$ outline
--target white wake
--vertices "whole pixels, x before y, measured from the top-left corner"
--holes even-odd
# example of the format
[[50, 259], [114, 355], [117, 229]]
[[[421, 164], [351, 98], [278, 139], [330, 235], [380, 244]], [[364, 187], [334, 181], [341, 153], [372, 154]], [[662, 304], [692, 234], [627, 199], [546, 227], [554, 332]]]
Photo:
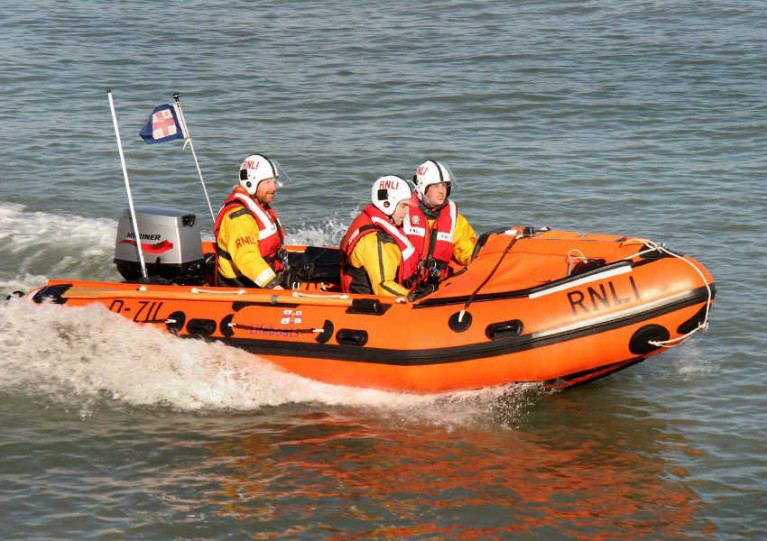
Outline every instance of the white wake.
[[49, 304], [37, 305], [22, 298], [0, 303], [0, 348], [4, 352], [0, 365], [0, 391], [30, 400], [59, 403], [81, 409], [85, 417], [100, 407], [160, 407], [192, 412], [251, 411], [294, 403], [353, 407], [377, 414], [416, 419], [420, 422], [455, 425], [482, 422], [509, 405], [512, 412], [535, 401], [540, 392], [532, 387], [520, 386], [428, 395], [401, 393], [324, 384], [289, 373], [264, 360], [243, 351], [213, 342], [179, 338], [151, 327], [142, 327], [98, 306], [70, 307]]

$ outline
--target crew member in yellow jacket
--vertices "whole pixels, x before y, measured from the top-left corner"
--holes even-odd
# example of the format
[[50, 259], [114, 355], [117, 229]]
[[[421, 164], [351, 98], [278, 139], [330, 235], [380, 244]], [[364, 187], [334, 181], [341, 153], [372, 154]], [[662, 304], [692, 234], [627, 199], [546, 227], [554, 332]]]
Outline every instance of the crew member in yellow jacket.
[[416, 252], [401, 227], [408, 210], [411, 196], [411, 190], [406, 181], [399, 177], [390, 175], [379, 178], [373, 185], [371, 191], [371, 202], [351, 224], [340, 245], [342, 257], [341, 274], [341, 285], [344, 292], [371, 294], [390, 296], [406, 296], [410, 291], [418, 261]]
[[239, 181], [219, 212], [214, 227], [216, 241], [217, 285], [237, 287], [256, 287], [280, 289], [280, 273], [286, 266], [284, 244], [285, 234], [276, 212], [271, 206], [277, 187], [287, 180], [287, 176], [277, 161], [263, 155], [255, 154], [247, 157], [239, 169]]

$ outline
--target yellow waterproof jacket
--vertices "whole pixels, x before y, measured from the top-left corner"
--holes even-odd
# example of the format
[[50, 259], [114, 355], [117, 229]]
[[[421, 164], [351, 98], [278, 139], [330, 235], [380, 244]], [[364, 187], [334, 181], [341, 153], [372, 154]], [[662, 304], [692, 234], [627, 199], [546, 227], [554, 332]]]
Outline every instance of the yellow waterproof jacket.
[[394, 240], [382, 232], [375, 232], [363, 236], [357, 243], [348, 262], [354, 267], [364, 269], [369, 279], [373, 289], [373, 294], [392, 296], [406, 296], [409, 291], [397, 282], [397, 271], [402, 259], [402, 252]]
[[254, 217], [247, 212], [242, 212], [242, 208], [236, 206], [226, 212], [221, 222], [219, 233], [216, 241], [219, 247], [230, 254], [231, 261], [223, 257], [218, 257], [218, 271], [224, 278], [235, 279], [243, 275], [260, 287], [268, 288], [276, 286], [279, 282], [274, 271], [261, 255], [258, 244], [259, 234], [259, 227]]
[[[461, 214], [457, 214], [453, 240], [453, 257], [460, 265], [464, 266], [469, 263], [477, 240], [477, 236], [475, 231], [469, 223]], [[434, 225], [435, 219], [428, 219], [430, 230]]]

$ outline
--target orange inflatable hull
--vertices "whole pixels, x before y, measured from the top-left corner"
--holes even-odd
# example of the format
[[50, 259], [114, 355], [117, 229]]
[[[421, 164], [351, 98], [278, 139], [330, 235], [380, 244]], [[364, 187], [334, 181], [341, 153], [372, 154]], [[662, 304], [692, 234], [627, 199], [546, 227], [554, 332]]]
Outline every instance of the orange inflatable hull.
[[[441, 284], [438, 290], [414, 302], [397, 302], [394, 298], [340, 293], [337, 288], [313, 282], [297, 283], [292, 291], [194, 286], [55, 280], [27, 295], [39, 303], [47, 298], [66, 305], [102, 304], [109, 310], [138, 323], [159, 326], [179, 336], [216, 340], [263, 357], [291, 372], [326, 383], [411, 392], [440, 392], [524, 382], [537, 382], [564, 387], [590, 381], [639, 362], [679, 342], [706, 323], [715, 290], [712, 276], [701, 264], [691, 258], [675, 254], [642, 239], [557, 231], [527, 231], [512, 229], [483, 236], [481, 248], [470, 265]], [[292, 253], [301, 253], [302, 247], [291, 247]]]

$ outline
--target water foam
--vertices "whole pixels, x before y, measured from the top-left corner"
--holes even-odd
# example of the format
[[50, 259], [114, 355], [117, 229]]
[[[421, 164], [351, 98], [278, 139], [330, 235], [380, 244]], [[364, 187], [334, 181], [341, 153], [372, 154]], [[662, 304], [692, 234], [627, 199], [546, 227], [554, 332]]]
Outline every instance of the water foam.
[[295, 229], [288, 229], [286, 233], [288, 243], [313, 246], [337, 246], [347, 229], [351, 220], [345, 222], [334, 218], [330, 218], [321, 226], [316, 226], [308, 224], [301, 224]]
[[1, 290], [26, 289], [44, 284], [47, 276], [89, 278], [116, 278], [112, 261], [117, 221], [112, 220], [37, 212], [29, 212], [23, 205], [2, 203], [0, 209], [0, 284]]
[[408, 419], [442, 425], [474, 424], [500, 418], [503, 425], [514, 419], [535, 400], [537, 393], [533, 388], [520, 386], [431, 395], [399, 393], [324, 384], [287, 373], [265, 360], [219, 343], [177, 338], [152, 327], [141, 327], [99, 306], [69, 307], [47, 304], [35, 305], [25, 299], [14, 299], [0, 304], [0, 347], [5, 352], [0, 364], [4, 377], [0, 383], [0, 391], [29, 398], [52, 401], [80, 409], [82, 415], [89, 416], [100, 407], [162, 407], [191, 412], [250, 411], [293, 403], [315, 403], [328, 406], [346, 406], [385, 416], [393, 416], [400, 422]]
[[674, 363], [674, 370], [680, 375], [690, 379], [694, 379], [701, 376], [705, 376], [719, 371], [719, 367], [706, 359], [700, 346], [696, 339], [697, 337], [684, 341], [684, 349], [677, 353], [679, 357]]

